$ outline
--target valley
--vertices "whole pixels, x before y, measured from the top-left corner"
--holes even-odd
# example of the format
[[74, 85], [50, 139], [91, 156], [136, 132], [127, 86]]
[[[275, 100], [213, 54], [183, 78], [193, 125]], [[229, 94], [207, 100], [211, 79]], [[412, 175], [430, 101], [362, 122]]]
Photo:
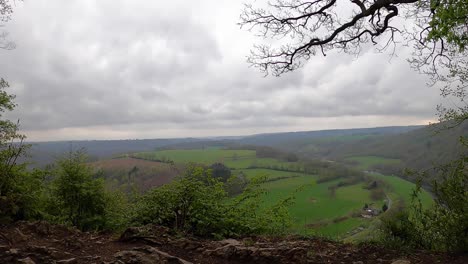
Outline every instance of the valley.
[[[156, 187], [168, 182], [190, 164], [196, 164], [208, 167], [213, 164], [222, 163], [231, 171], [232, 175], [248, 182], [254, 179], [265, 178], [261, 186], [266, 192], [262, 199], [263, 206], [270, 207], [291, 196], [293, 202], [289, 209], [292, 221], [291, 232], [305, 236], [316, 235], [340, 240], [357, 241], [369, 238], [383, 213], [382, 208], [385, 204], [389, 207], [403, 207], [410, 204], [412, 190], [415, 184], [395, 176], [384, 175], [371, 171], [374, 165], [399, 164], [400, 160], [371, 156], [359, 156], [347, 158], [343, 164], [332, 161], [316, 161], [310, 165], [306, 160], [288, 161], [284, 159], [273, 158], [273, 156], [287, 156], [287, 153], [270, 150], [271, 157], [260, 157], [255, 149], [234, 149], [223, 146], [211, 146], [198, 149], [167, 149], [158, 151], [121, 154], [112, 159], [91, 163], [94, 168], [101, 170], [108, 180], [115, 186], [129, 181], [137, 185], [141, 191]], [[422, 192], [422, 202], [426, 206], [431, 205], [431, 197], [427, 191]], [[363, 209], [366, 205], [375, 210], [378, 215], [363, 216]], [[375, 187], [368, 188], [374, 182]], [[115, 173], [120, 170], [120, 176]], [[129, 174], [133, 179], [128, 179]]]

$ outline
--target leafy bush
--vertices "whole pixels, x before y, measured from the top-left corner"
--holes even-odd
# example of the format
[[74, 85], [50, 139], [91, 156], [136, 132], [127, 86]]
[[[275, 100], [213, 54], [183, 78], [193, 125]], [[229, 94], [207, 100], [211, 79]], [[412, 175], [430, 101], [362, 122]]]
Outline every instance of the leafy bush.
[[222, 213], [220, 200], [221, 201], [227, 197], [221, 182], [211, 177], [204, 168], [196, 167], [191, 167], [185, 176], [178, 179], [169, 184], [153, 189], [141, 198], [137, 205], [136, 215], [133, 221], [140, 224], [155, 223], [177, 229], [181, 231], [204, 235], [209, 234], [214, 230], [219, 229], [217, 220], [220, 218]]
[[221, 163], [218, 162], [211, 165], [210, 168], [212, 172], [212, 176], [219, 179], [223, 182], [227, 182], [231, 175], [232, 174], [230, 169], [222, 163]]
[[433, 184], [433, 192], [435, 196], [435, 204], [430, 208], [423, 208], [419, 199], [417, 199], [421, 188], [419, 184], [413, 195], [414, 197], [411, 210], [400, 212], [384, 220], [382, 225], [383, 237], [383, 241], [388, 244], [400, 247], [403, 246], [414, 248], [422, 248], [440, 251], [468, 251], [468, 179], [466, 163], [468, 162], [468, 157], [463, 157], [447, 165], [437, 169], [443, 180], [440, 182], [435, 181]]
[[52, 180], [50, 190], [48, 209], [49, 217], [54, 221], [72, 225], [82, 230], [99, 229], [103, 229], [106, 222], [105, 216], [107, 203], [108, 198], [104, 189], [104, 180], [101, 178], [93, 178], [92, 169], [86, 164], [87, 158], [83, 151], [78, 151], [74, 152], [70, 152], [68, 156], [57, 160], [56, 167], [51, 171], [52, 175]]
[[261, 180], [253, 180], [243, 193], [233, 199], [229, 199], [223, 183], [218, 179], [212, 177], [211, 170], [200, 167], [191, 166], [184, 175], [171, 183], [152, 190], [140, 198], [133, 216], [133, 224], [144, 224], [153, 223], [169, 227], [181, 232], [202, 236], [210, 236], [214, 237], [233, 236], [248, 234], [272, 233], [286, 229], [291, 223], [287, 206], [292, 202], [292, 198], [285, 199], [271, 208], [261, 208], [261, 199], [266, 190], [260, 188]]
[[25, 155], [30, 146], [23, 144], [25, 136], [18, 133], [19, 124], [2, 118], [2, 113], [6, 111], [11, 111], [16, 106], [13, 101], [15, 96], [7, 93], [5, 89], [9, 87], [8, 83], [3, 79], [0, 78], [0, 222], [7, 222], [15, 220], [29, 219], [37, 216], [38, 212], [37, 207], [39, 203], [39, 195], [41, 188], [41, 183], [38, 179], [38, 174], [27, 172], [25, 164], [18, 164], [17, 160], [21, 157]]
[[381, 219], [382, 221], [380, 226], [382, 235], [381, 242], [387, 246], [393, 248], [421, 248], [422, 244], [419, 235], [417, 234], [411, 221], [407, 210], [397, 211], [393, 210], [386, 215]]

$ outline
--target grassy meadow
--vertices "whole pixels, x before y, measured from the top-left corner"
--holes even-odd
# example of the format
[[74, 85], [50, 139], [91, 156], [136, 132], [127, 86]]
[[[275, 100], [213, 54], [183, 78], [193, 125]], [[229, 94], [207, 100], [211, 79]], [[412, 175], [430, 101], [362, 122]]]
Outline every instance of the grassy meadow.
[[375, 165], [389, 165], [400, 164], [401, 160], [397, 159], [393, 159], [380, 157], [376, 156], [359, 156], [355, 157], [351, 157], [346, 159], [346, 161], [352, 161], [350, 162], [356, 163], [355, 168], [362, 170], [369, 170]]
[[[362, 229], [371, 225], [376, 218], [368, 219], [359, 216], [365, 203], [380, 209], [384, 203], [384, 199], [379, 200], [371, 199], [371, 191], [364, 188], [366, 183], [362, 182], [337, 188], [333, 194], [328, 187], [338, 184], [342, 178], [317, 184], [318, 175], [304, 174], [301, 162], [288, 162], [271, 158], [257, 158], [255, 150], [237, 150], [217, 148], [207, 148], [205, 149], [175, 150], [165, 150], [131, 154], [135, 157], [148, 160], [169, 160], [177, 164], [198, 163], [208, 165], [218, 162], [223, 163], [231, 169], [233, 174], [238, 175], [242, 173], [248, 180], [264, 175], [268, 180], [261, 186], [268, 191], [263, 199], [263, 206], [268, 207], [287, 197], [294, 196], [295, 202], [289, 209], [293, 222], [292, 231], [299, 234], [308, 235], [320, 235], [338, 239], [349, 237], [351, 232], [355, 233], [358, 228]], [[386, 185], [385, 193], [393, 202], [402, 201], [407, 205], [410, 201], [411, 193], [415, 184], [394, 176], [387, 176], [376, 173], [370, 173], [366, 175], [385, 181]], [[393, 164], [401, 161], [395, 159], [389, 159], [372, 156], [348, 157], [356, 169], [364, 171], [377, 164]], [[423, 204], [430, 204], [431, 200], [430, 194], [423, 192]], [[341, 177], [346, 178], [346, 174]]]
[[277, 166], [286, 168], [298, 166], [298, 162], [285, 162], [270, 158], [257, 158], [255, 150], [231, 150], [216, 148], [207, 148], [205, 149], [175, 150], [164, 150], [152, 152], [143, 152], [132, 154], [135, 157], [150, 160], [170, 160], [176, 163], [182, 163], [186, 164], [190, 163], [211, 164], [218, 162], [223, 163], [231, 169], [243, 169], [255, 167]]

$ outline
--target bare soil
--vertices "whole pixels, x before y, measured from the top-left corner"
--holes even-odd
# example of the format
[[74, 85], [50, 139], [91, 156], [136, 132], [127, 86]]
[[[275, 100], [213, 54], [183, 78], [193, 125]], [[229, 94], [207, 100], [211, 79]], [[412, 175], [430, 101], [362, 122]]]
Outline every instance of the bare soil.
[[452, 263], [457, 264], [468, 263], [468, 254], [451, 254], [420, 251], [407, 252], [399, 250], [392, 250], [374, 245], [351, 245], [317, 238], [307, 239], [296, 237], [248, 237], [240, 239], [229, 239], [218, 241], [189, 237], [183, 237], [175, 235], [167, 228], [155, 226], [148, 226], [128, 229], [121, 235], [106, 233], [95, 233], [83, 232], [63, 226], [49, 224], [45, 222], [20, 222], [0, 227], [0, 263], [127, 263], [231, 263], [352, 263], [356, 264], [371, 263], [389, 263], [397, 264], [420, 263]]

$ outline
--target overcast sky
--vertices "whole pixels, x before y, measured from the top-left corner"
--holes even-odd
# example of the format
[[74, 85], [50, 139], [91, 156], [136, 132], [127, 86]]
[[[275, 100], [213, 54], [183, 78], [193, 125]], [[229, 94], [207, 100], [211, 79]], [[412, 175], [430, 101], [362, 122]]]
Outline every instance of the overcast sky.
[[252, 44], [261, 40], [236, 25], [244, 1], [222, 0], [189, 1], [185, 0], [158, 1], [120, 0], [26, 0], [16, 6], [13, 18], [6, 27], [18, 47], [11, 51], [0, 50], [0, 76], [6, 78], [13, 87], [9, 90], [17, 96], [18, 108], [8, 117], [20, 119], [23, 132], [32, 140], [111, 139], [241, 135], [267, 132], [425, 124], [435, 119], [435, 108], [439, 100], [439, 91], [435, 88], [426, 87], [424, 77], [412, 71], [405, 60], [406, 51], [401, 51], [399, 57], [389, 60], [389, 56], [370, 49], [357, 58], [348, 55], [331, 53], [325, 58], [319, 56], [312, 59], [304, 68], [281, 77], [265, 77], [245, 62]]

